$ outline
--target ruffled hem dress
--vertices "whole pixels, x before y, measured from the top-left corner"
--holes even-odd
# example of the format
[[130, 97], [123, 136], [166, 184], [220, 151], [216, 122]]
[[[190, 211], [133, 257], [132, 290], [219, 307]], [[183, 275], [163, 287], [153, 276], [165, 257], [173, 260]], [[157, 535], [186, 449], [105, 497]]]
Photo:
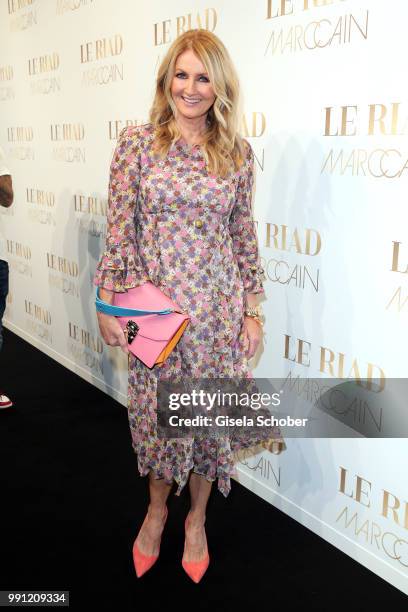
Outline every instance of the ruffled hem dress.
[[191, 470], [212, 482], [218, 479], [218, 489], [227, 498], [231, 488], [230, 478], [237, 475], [234, 454], [245, 448], [260, 446], [271, 451], [279, 444], [279, 452], [287, 447], [277, 426], [267, 437], [240, 433], [215, 437], [198, 434], [189, 438], [167, 439], [157, 436], [157, 384], [160, 379], [182, 380], [205, 378], [252, 378], [244, 350], [242, 330], [245, 293], [264, 293], [256, 232], [252, 212], [252, 197], [254, 174], [254, 155], [250, 144], [245, 140], [246, 156], [240, 169], [223, 178], [207, 173], [205, 158], [199, 145], [190, 145], [182, 138], [173, 142], [166, 157], [162, 160], [152, 147], [155, 132], [151, 123], [124, 128], [119, 135], [110, 170], [106, 244], [95, 273], [94, 284], [120, 293], [150, 280], [190, 315], [190, 321], [179, 342], [161, 366], [148, 367], [129, 352], [128, 387], [128, 416], [132, 440], [140, 475], [145, 477], [151, 470], [157, 479], [164, 479], [168, 484], [177, 483], [176, 496], [180, 494], [187, 482]]

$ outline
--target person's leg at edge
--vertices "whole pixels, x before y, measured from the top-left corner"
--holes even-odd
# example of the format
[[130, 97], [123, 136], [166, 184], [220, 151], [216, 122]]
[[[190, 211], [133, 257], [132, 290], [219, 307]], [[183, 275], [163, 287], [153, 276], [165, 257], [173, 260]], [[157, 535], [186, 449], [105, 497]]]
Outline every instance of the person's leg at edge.
[[6, 300], [8, 293], [8, 279], [9, 273], [8, 262], [0, 260], [0, 353], [2, 348], [3, 342], [2, 320], [6, 305]]
[[[0, 259], [0, 353], [3, 345], [3, 329], [2, 320], [6, 306], [6, 299], [8, 294], [9, 284], [9, 265], [7, 261]], [[0, 408], [7, 408], [13, 405], [9, 397], [5, 394], [1, 387], [4, 381], [0, 377]], [[5, 358], [0, 354], [0, 374], [1, 372], [1, 358]]]
[[155, 479], [152, 470], [149, 471], [149, 487], [150, 501], [147, 513], [147, 519], [142, 526], [137, 537], [137, 544], [142, 554], [149, 556], [159, 554], [160, 544], [162, 532], [164, 528], [166, 512], [166, 503], [168, 496], [171, 492], [172, 484], [167, 484], [164, 479]]
[[204, 476], [191, 472], [189, 482], [189, 486], [191, 501], [191, 507], [188, 516], [185, 545], [184, 559], [188, 562], [202, 560], [206, 553], [207, 542], [205, 530], [204, 526], [206, 518], [206, 508], [212, 486], [212, 482], [207, 481]]

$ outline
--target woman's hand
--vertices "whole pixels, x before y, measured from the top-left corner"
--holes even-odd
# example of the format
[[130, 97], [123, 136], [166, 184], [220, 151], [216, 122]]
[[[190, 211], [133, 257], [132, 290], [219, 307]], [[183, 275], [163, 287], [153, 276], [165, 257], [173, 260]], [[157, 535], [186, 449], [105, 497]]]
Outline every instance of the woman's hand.
[[242, 329], [243, 336], [244, 350], [245, 350], [247, 359], [252, 358], [256, 352], [262, 339], [263, 334], [263, 330], [261, 325], [252, 317], [244, 316], [243, 331]]
[[[97, 311], [97, 315], [100, 332], [106, 344], [112, 346], [120, 346], [122, 351], [127, 354], [129, 353], [127, 339], [118, 321], [115, 316], [105, 314], [101, 312]], [[114, 292], [100, 287], [99, 294], [101, 299], [111, 304], [112, 304]]]
[[124, 353], [129, 353], [127, 340], [125, 334], [115, 316], [97, 312], [97, 316], [99, 325], [100, 332], [106, 344], [112, 346], [120, 346]]

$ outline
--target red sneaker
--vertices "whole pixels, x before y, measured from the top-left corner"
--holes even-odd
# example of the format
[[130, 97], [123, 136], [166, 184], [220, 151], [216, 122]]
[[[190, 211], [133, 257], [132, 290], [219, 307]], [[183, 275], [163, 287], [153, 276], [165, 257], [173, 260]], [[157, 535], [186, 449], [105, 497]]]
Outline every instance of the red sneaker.
[[9, 407], [13, 406], [13, 404], [9, 397], [6, 395], [0, 390], [0, 409], [8, 408]]

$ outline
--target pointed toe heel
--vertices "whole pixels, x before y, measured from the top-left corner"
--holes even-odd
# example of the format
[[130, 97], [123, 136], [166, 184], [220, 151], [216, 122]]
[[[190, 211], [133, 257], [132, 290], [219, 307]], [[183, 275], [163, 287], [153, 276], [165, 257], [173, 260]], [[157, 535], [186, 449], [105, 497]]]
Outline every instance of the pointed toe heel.
[[188, 562], [183, 559], [182, 562], [182, 566], [187, 574], [195, 583], [199, 583], [208, 568], [210, 559], [208, 551], [204, 559], [197, 562]]
[[158, 559], [159, 555], [145, 556], [140, 550], [135, 542], [133, 549], [133, 556], [135, 569], [137, 577], [139, 578], [151, 568]]
[[[201, 579], [207, 570], [209, 565], [210, 559], [208, 550], [208, 546], [204, 558], [199, 561], [193, 561], [187, 562], [184, 558], [184, 553], [181, 564], [184, 570], [187, 574], [195, 583], [199, 583]], [[185, 530], [187, 525], [187, 518], [185, 524]], [[184, 549], [185, 552], [185, 546]]]
[[[133, 555], [134, 565], [137, 577], [139, 578], [145, 574], [155, 563], [160, 555], [144, 555], [140, 550], [137, 544], [137, 538], [136, 538], [133, 545]], [[168, 514], [168, 510], [166, 506], [166, 511], [164, 519], [164, 524], [166, 523]], [[147, 516], [146, 516], [143, 524], [145, 523]]]

